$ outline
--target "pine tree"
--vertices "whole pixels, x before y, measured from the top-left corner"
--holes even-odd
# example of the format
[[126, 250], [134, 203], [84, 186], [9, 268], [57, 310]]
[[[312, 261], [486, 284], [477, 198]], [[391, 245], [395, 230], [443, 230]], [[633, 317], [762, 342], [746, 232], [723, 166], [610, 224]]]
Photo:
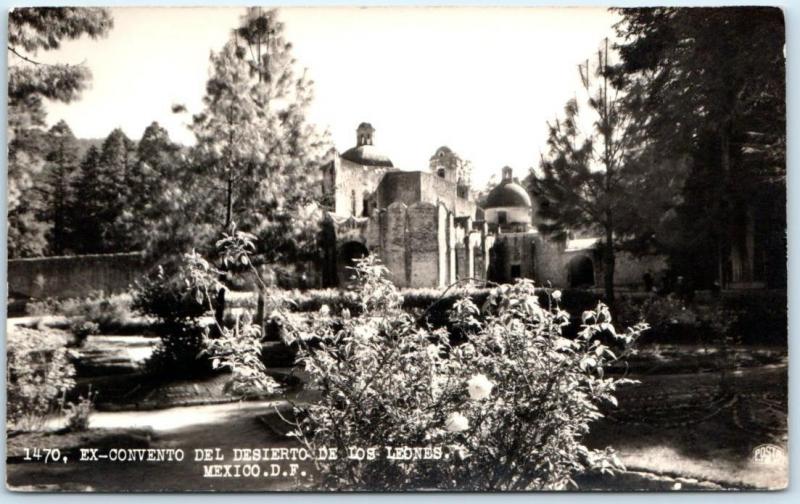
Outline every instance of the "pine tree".
[[81, 163], [79, 171], [74, 180], [72, 190], [74, 197], [69, 213], [69, 217], [71, 232], [69, 242], [75, 252], [80, 254], [97, 253], [103, 250], [103, 238], [102, 221], [104, 209], [101, 197], [101, 186], [100, 151], [95, 146], [91, 146], [87, 151]]
[[113, 22], [108, 9], [69, 7], [38, 7], [34, 8], [15, 8], [9, 12], [8, 54], [9, 58], [8, 79], [8, 193], [9, 257], [40, 255], [46, 251], [46, 235], [50, 223], [40, 220], [43, 204], [33, 187], [44, 164], [42, 147], [31, 139], [42, 134], [40, 128], [45, 125], [44, 100], [54, 100], [68, 103], [79, 98], [91, 76], [86, 65], [44, 64], [35, 60], [37, 52], [58, 49], [63, 41], [76, 39], [86, 35], [92, 38], [104, 36], [111, 29]]
[[179, 146], [170, 140], [168, 132], [154, 121], [145, 130], [136, 148], [135, 161], [127, 176], [128, 197], [117, 220], [117, 228], [129, 238], [130, 246], [137, 250], [145, 250], [150, 240], [150, 236], [158, 221], [164, 217], [164, 212], [170, 210], [163, 207], [165, 193], [172, 184], [181, 184], [181, 171], [184, 167]]
[[785, 208], [776, 206], [775, 202], [785, 201], [786, 153], [785, 58], [785, 28], [782, 10], [774, 7], [732, 7], [728, 8], [659, 8], [619, 9], [623, 21], [617, 25], [622, 63], [617, 80], [628, 92], [629, 109], [655, 149], [663, 157], [688, 160], [690, 174], [680, 203], [673, 210], [681, 224], [675, 228], [681, 243], [672, 253], [673, 264], [685, 275], [692, 275], [709, 284], [708, 271], [715, 271], [711, 277], [723, 287], [728, 276], [726, 265], [732, 250], [742, 248], [740, 233], [750, 211], [755, 211], [752, 219], [765, 234], [763, 250], [771, 284], [786, 284]]
[[128, 206], [131, 195], [131, 190], [129, 179], [134, 161], [135, 144], [124, 133], [121, 129], [117, 128], [110, 133], [103, 143], [100, 152], [99, 161], [98, 194], [101, 211], [99, 215], [99, 225], [101, 229], [102, 242], [100, 249], [104, 252], [118, 252], [129, 251], [131, 246], [131, 238], [127, 231], [126, 227], [121, 224], [120, 217]]
[[[564, 117], [549, 124], [548, 153], [541, 158], [542, 177], [534, 177], [532, 191], [548, 203], [539, 209], [541, 231], [557, 238], [565, 238], [571, 230], [601, 231], [605, 296], [610, 303], [614, 298], [615, 251], [620, 229], [620, 209], [627, 204], [630, 191], [624, 172], [636, 146], [636, 136], [630, 128], [630, 118], [611, 82], [611, 68], [609, 64], [608, 43], [607, 39], [597, 54], [597, 61], [592, 66], [588, 61], [579, 67], [582, 84], [587, 94], [586, 107], [591, 115], [590, 122], [580, 116], [581, 108], [576, 98], [566, 104]], [[586, 123], [592, 124], [591, 130], [582, 130], [581, 126]]]
[[42, 184], [37, 184], [37, 188], [43, 192], [43, 202], [45, 200], [44, 219], [51, 224], [48, 236], [48, 253], [54, 255], [61, 255], [70, 250], [69, 238], [71, 234], [71, 226], [69, 210], [72, 204], [72, 181], [79, 167], [79, 147], [77, 141], [67, 123], [62, 120], [51, 128], [47, 135], [49, 150], [45, 158], [46, 162], [43, 174]]
[[47, 234], [50, 224], [42, 217], [45, 210], [45, 202], [40, 191], [35, 189], [41, 177], [41, 168], [44, 163], [46, 141], [44, 137], [45, 133], [38, 128], [19, 129], [14, 133], [10, 133], [8, 171], [8, 258], [40, 256], [45, 254], [47, 247]]
[[317, 185], [318, 167], [327, 148], [327, 138], [321, 135], [306, 121], [305, 112], [312, 98], [311, 83], [304, 74], [296, 76], [290, 43], [283, 38], [283, 24], [277, 20], [277, 11], [251, 8], [229, 42], [211, 57], [212, 74], [207, 84], [204, 111], [194, 117], [192, 128], [197, 138], [198, 171], [217, 181], [216, 188], [208, 196], [210, 206], [208, 217], [221, 231], [230, 227], [232, 223], [259, 236], [268, 260], [283, 260], [312, 255], [319, 214], [313, 210], [320, 196]]

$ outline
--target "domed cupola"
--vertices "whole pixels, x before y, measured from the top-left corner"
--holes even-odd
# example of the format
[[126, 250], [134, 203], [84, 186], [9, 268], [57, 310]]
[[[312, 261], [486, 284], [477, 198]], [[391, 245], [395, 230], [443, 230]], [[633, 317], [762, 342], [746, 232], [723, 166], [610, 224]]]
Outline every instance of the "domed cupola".
[[371, 124], [364, 122], [359, 125], [356, 131], [357, 135], [357, 145], [341, 154], [342, 158], [355, 163], [368, 166], [389, 167], [393, 167], [393, 164], [389, 157], [381, 152], [373, 146], [373, 139], [375, 130]]
[[532, 208], [532, 202], [529, 194], [521, 185], [514, 181], [512, 169], [507, 166], [502, 169], [502, 179], [501, 183], [491, 190], [486, 199], [484, 209], [499, 208], [512, 208], [517, 207]]

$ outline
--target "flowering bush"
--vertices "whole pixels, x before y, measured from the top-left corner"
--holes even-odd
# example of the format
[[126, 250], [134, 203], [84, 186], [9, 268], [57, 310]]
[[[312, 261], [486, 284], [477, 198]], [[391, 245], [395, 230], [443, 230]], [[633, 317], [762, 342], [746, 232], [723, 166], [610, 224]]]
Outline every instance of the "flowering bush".
[[[299, 360], [308, 372], [312, 386], [321, 392], [321, 400], [295, 410], [294, 434], [311, 450], [335, 447], [339, 455], [335, 460], [320, 461], [323, 488], [398, 491], [431, 488], [473, 490], [565, 489], [574, 473], [589, 469], [609, 471], [622, 467], [612, 451], [591, 451], [582, 442], [592, 422], [602, 416], [598, 406], [604, 402], [615, 404], [614, 389], [625, 380], [603, 377], [603, 367], [617, 356], [596, 337], [602, 333], [627, 346], [639, 336], [641, 326], [617, 334], [607, 308], [599, 303], [595, 310], [585, 312], [579, 336], [573, 340], [562, 336], [562, 328], [569, 323], [569, 316], [553, 298], [548, 309], [540, 305], [532, 282], [526, 280], [493, 289], [481, 309], [468, 299], [457, 300], [449, 314], [452, 324], [468, 337], [463, 344], [452, 345], [445, 329], [432, 330], [401, 309], [402, 297], [385, 276], [385, 269], [370, 257], [361, 260], [356, 270], [363, 316], [343, 317], [341, 329], [333, 330], [328, 324], [317, 330], [321, 342], [316, 348], [301, 347]], [[411, 448], [415, 460], [391, 458], [386, 447]], [[351, 447], [374, 448], [372, 460], [347, 456]]]

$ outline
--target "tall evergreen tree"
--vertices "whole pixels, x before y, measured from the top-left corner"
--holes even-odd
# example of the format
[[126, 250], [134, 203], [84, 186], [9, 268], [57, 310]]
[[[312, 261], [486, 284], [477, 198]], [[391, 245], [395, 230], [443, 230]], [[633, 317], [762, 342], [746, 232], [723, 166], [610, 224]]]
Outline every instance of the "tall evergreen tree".
[[156, 122], [152, 122], [145, 130], [136, 148], [135, 162], [131, 167], [127, 178], [128, 196], [121, 213], [117, 219], [117, 228], [128, 237], [130, 246], [137, 250], [147, 249], [151, 234], [159, 221], [165, 217], [164, 212], [168, 212], [170, 208], [163, 208], [165, 193], [171, 185], [185, 183], [181, 179], [181, 171], [185, 168], [180, 147], [170, 140], [168, 132]]
[[785, 209], [781, 204], [785, 199], [785, 38], [783, 14], [779, 8], [737, 7], [733, 8], [657, 8], [621, 9], [622, 20], [616, 28], [623, 42], [618, 46], [622, 60], [619, 84], [628, 90], [629, 106], [637, 122], [662, 157], [688, 159], [690, 172], [682, 202], [674, 211], [683, 225], [675, 227], [683, 242], [673, 255], [673, 261], [683, 273], [697, 275], [700, 281], [708, 281], [706, 272], [715, 271], [711, 278], [724, 285], [730, 274], [728, 267], [730, 255], [747, 253], [742, 230], [756, 222], [756, 234], [762, 234], [763, 262], [750, 258], [756, 268], [762, 262], [776, 276], [766, 280], [774, 284], [785, 283]]
[[327, 138], [321, 135], [306, 120], [305, 114], [312, 97], [311, 84], [304, 73], [297, 76], [290, 43], [283, 38], [283, 24], [278, 21], [276, 10], [249, 9], [229, 42], [211, 57], [211, 77], [207, 84], [203, 111], [194, 117], [192, 128], [197, 138], [198, 172], [217, 181], [208, 196], [208, 218], [221, 232], [233, 223], [259, 236], [268, 260], [284, 260], [312, 254], [319, 215], [312, 210], [320, 196], [316, 181], [318, 167], [325, 152]]
[[135, 143], [128, 138], [121, 129], [117, 128], [110, 133], [103, 143], [100, 151], [99, 162], [98, 194], [101, 207], [100, 222], [102, 241], [100, 248], [103, 252], [119, 252], [131, 250], [131, 237], [128, 233], [126, 227], [120, 224], [120, 217], [128, 206], [131, 195], [130, 178], [135, 158]]
[[86, 65], [42, 64], [35, 59], [38, 52], [58, 49], [63, 41], [76, 39], [85, 35], [94, 38], [105, 36], [114, 23], [107, 9], [75, 7], [36, 7], [32, 8], [15, 8], [9, 12], [8, 57], [8, 193], [9, 257], [40, 255], [46, 251], [45, 235], [49, 226], [48, 222], [39, 220], [43, 204], [34, 190], [34, 183], [44, 164], [42, 147], [33, 138], [41, 134], [40, 128], [45, 125], [44, 101], [49, 99], [68, 103], [79, 98], [91, 76]]
[[46, 136], [49, 148], [45, 159], [46, 161], [41, 184], [37, 184], [37, 188], [43, 192], [43, 199], [45, 205], [43, 218], [51, 224], [48, 236], [48, 253], [54, 255], [62, 255], [71, 249], [70, 240], [72, 223], [69, 210], [72, 204], [72, 182], [80, 164], [78, 143], [67, 123], [62, 120], [51, 128]]
[[[548, 151], [541, 159], [542, 176], [533, 178], [532, 191], [549, 203], [540, 207], [541, 231], [562, 239], [572, 230], [590, 230], [602, 232], [603, 240], [602, 248], [605, 296], [610, 303], [614, 298], [615, 249], [620, 238], [621, 214], [629, 213], [622, 209], [629, 203], [628, 195], [632, 192], [624, 173], [636, 147], [636, 136], [630, 128], [630, 118], [622, 105], [622, 101], [611, 83], [611, 67], [609, 63], [608, 40], [598, 52], [596, 62], [580, 65], [580, 77], [588, 97], [585, 105], [592, 117], [589, 121], [580, 115], [581, 108], [576, 98], [566, 104], [564, 117], [549, 124]], [[581, 129], [584, 122], [592, 125], [590, 130]]]
[[71, 235], [69, 241], [74, 251], [79, 254], [96, 253], [103, 251], [103, 238], [102, 221], [104, 210], [101, 195], [101, 184], [100, 151], [95, 146], [91, 146], [87, 151], [81, 163], [78, 173], [73, 181], [73, 190], [74, 198], [69, 213], [71, 224]]
[[39, 256], [44, 255], [47, 249], [47, 233], [50, 225], [42, 216], [45, 210], [45, 202], [40, 191], [34, 189], [41, 176], [41, 170], [46, 152], [45, 132], [37, 128], [24, 128], [9, 133], [8, 166], [8, 257], [13, 258]]

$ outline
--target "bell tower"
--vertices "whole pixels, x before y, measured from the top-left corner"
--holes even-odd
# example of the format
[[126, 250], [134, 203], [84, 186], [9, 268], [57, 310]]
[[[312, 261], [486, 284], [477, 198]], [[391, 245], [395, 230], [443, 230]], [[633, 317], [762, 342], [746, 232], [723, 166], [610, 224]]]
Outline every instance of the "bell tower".
[[375, 130], [371, 124], [366, 122], [362, 122], [357, 128], [357, 147], [368, 145], [373, 145], [373, 138]]
[[502, 169], [502, 182], [505, 183], [512, 182], [513, 180], [513, 170], [512, 168], [508, 166], [504, 166]]

